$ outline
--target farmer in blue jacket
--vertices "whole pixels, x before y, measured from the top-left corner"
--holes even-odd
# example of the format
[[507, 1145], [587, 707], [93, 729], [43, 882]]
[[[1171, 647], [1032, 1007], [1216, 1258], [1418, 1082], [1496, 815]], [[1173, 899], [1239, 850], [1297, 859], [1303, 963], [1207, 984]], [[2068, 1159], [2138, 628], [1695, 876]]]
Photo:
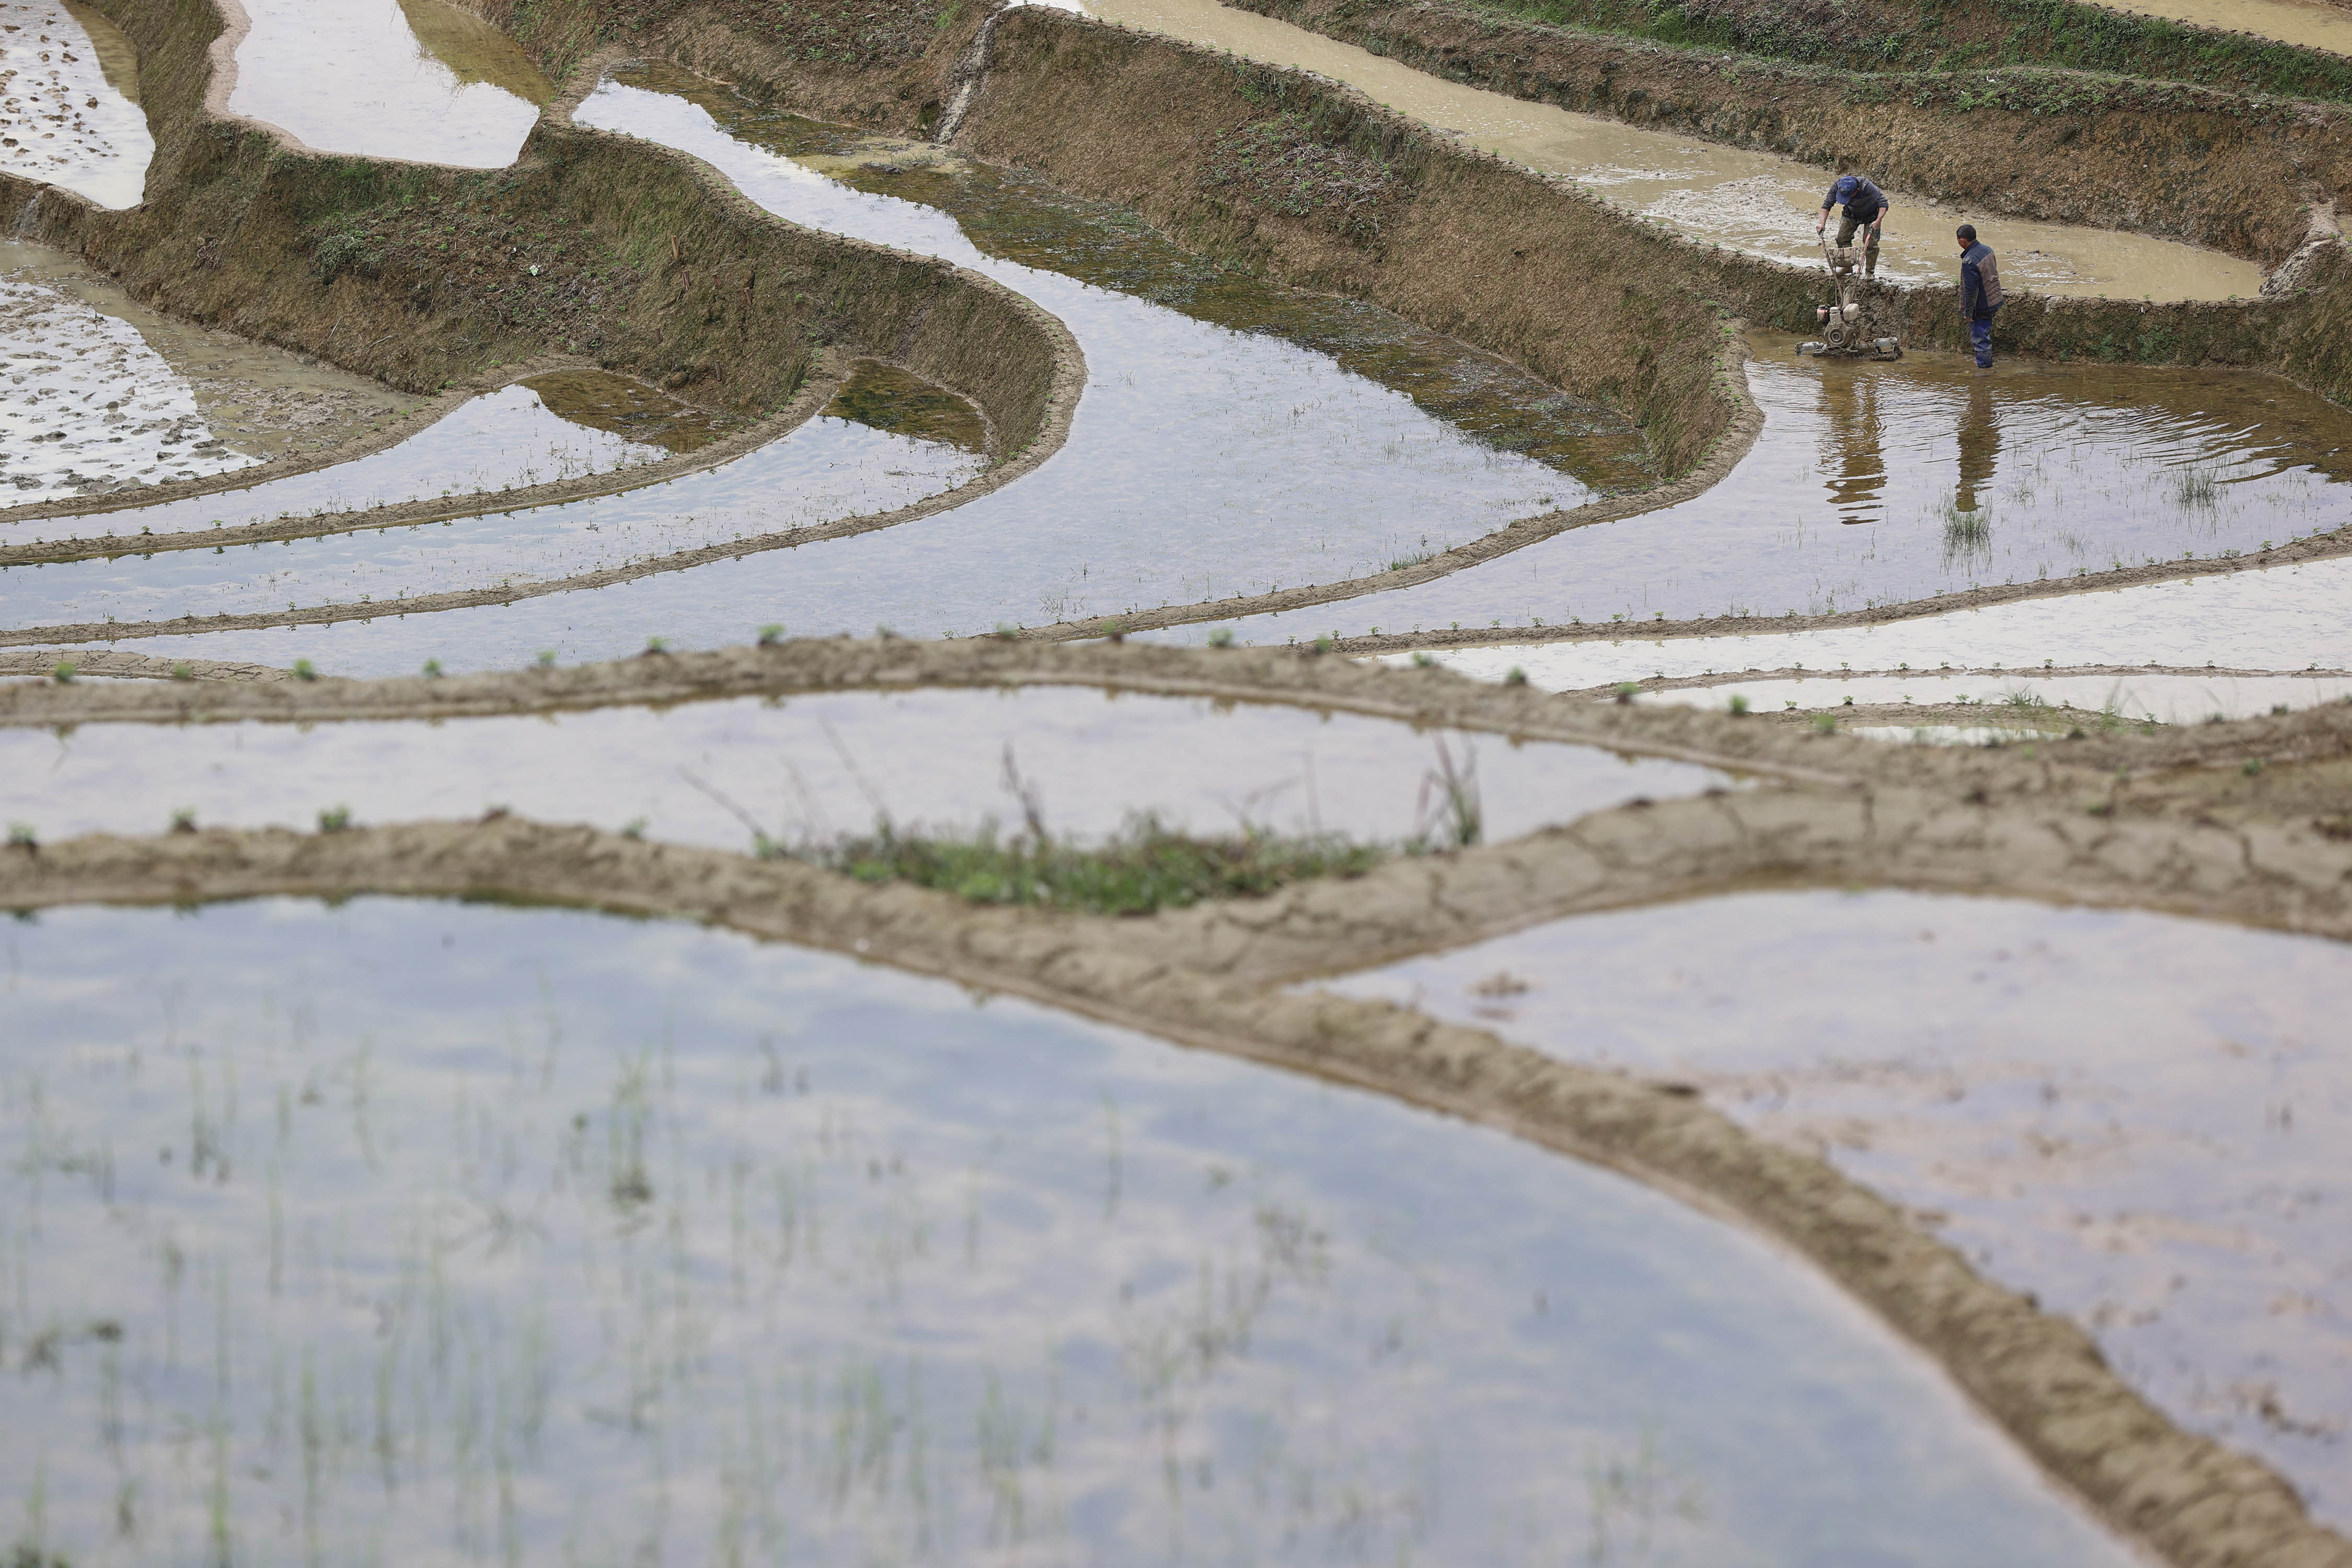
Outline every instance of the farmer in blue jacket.
[[1836, 244], [1841, 247], [1851, 247], [1857, 233], [1865, 230], [1864, 277], [1874, 276], [1878, 258], [1883, 218], [1890, 205], [1883, 192], [1867, 177], [1855, 174], [1840, 175], [1824, 197], [1816, 226], [1817, 235], [1824, 231], [1832, 207], [1843, 205], [1843, 210]]
[[2003, 301], [1994, 253], [1979, 240], [1973, 225], [1962, 224], [1955, 233], [1960, 250], [1960, 304], [1979, 368], [1990, 368], [1993, 365], [1991, 335], [1992, 319]]

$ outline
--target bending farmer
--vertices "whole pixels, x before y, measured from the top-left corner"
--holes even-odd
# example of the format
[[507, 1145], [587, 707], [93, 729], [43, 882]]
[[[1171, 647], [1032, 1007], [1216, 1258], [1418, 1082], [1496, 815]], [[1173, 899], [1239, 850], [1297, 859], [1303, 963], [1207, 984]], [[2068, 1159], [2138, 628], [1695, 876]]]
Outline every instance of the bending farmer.
[[1955, 233], [1960, 250], [1960, 303], [1979, 368], [1990, 368], [1993, 365], [1991, 334], [1993, 316], [2003, 301], [1994, 253], [1979, 240], [1973, 225], [1962, 224]]
[[1839, 177], [1825, 196], [1816, 226], [1817, 235], [1824, 231], [1832, 207], [1843, 205], [1843, 210], [1836, 243], [1841, 248], [1851, 246], [1857, 232], [1866, 230], [1864, 277], [1874, 275], [1879, 254], [1882, 221], [1889, 205], [1883, 192], [1867, 177], [1849, 174]]

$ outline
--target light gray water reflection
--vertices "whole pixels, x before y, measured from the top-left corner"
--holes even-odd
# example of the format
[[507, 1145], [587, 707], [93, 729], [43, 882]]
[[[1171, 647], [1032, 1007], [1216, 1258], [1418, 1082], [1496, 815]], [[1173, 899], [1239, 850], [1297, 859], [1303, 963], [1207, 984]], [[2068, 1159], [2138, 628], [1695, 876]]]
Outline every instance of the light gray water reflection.
[[1759, 893], [1565, 921], [1334, 984], [1334, 990], [1396, 999], [1563, 1056], [1697, 1082], [1711, 1101], [1768, 1134], [1809, 1147], [1923, 1215], [1989, 1271], [2092, 1328], [2115, 1365], [2183, 1424], [2263, 1456], [2301, 1485], [2322, 1518], [2352, 1525], [2352, 1181], [2342, 1154], [2352, 1135], [2352, 1056], [2339, 1022], [2352, 999], [2352, 946], [2160, 916], [1884, 891]]
[[565, 913], [364, 900], [331, 910], [285, 901], [173, 912], [63, 910], [0, 935], [10, 1030], [0, 1045], [0, 1320], [16, 1361], [0, 1458], [37, 1549], [92, 1568], [221, 1562], [1449, 1563], [2122, 1565], [2127, 1556], [2053, 1499], [1944, 1382], [1832, 1291], [1769, 1247], [1611, 1174], [1398, 1106], [948, 986], [698, 929]]
[[670, 456], [661, 445], [565, 416], [548, 406], [539, 390], [516, 384], [470, 400], [387, 448], [344, 463], [252, 486], [95, 515], [37, 518], [0, 523], [0, 542], [16, 544], [119, 534], [184, 534], [286, 518], [349, 511], [417, 500], [474, 496], [643, 466]]
[[552, 87], [520, 47], [480, 18], [446, 0], [238, 0], [252, 26], [237, 47], [230, 110], [278, 126], [318, 151], [469, 167], [499, 168], [513, 161], [538, 119], [538, 106], [552, 95]]
[[[963, 633], [1102, 615], [1361, 574], [1407, 552], [1461, 542], [1584, 494], [1577, 482], [1545, 464], [1485, 445], [1318, 353], [1197, 321], [1167, 308], [980, 253], [940, 210], [856, 190], [718, 130], [706, 110], [681, 99], [607, 83], [580, 109], [581, 122], [633, 132], [709, 160], [761, 205], [796, 222], [945, 257], [1004, 280], [1059, 316], [1082, 341], [1090, 374], [1067, 445], [1016, 484], [919, 523], [491, 609], [196, 640], [205, 648], [260, 647], [272, 663], [302, 656], [340, 675], [405, 673], [431, 656], [451, 669], [497, 668], [551, 647], [567, 662], [635, 652], [652, 634], [691, 647], [740, 641], [764, 622], [808, 632]], [[814, 516], [789, 479], [752, 475], [752, 459], [667, 487], [473, 524], [446, 541], [406, 532], [296, 545], [261, 579], [167, 561], [44, 569], [74, 575], [37, 595], [6, 580], [16, 626], [273, 610], [283, 605], [382, 603], [436, 588], [526, 582], [662, 553], [644, 538], [675, 548], [773, 531], [778, 515]], [[859, 469], [878, 490], [918, 465], [877, 449]], [[591, 524], [631, 530], [625, 549], [578, 537]]]
[[[839, 418], [815, 417], [767, 446], [716, 468], [585, 500], [453, 520], [272, 542], [0, 569], [0, 589], [16, 626], [267, 613], [300, 605], [397, 604], [422, 594], [493, 590], [635, 564], [684, 551], [891, 510], [956, 487], [985, 467], [984, 458], [950, 444], [896, 435]], [[501, 643], [488, 647], [436, 617], [373, 623], [361, 628], [378, 661], [335, 667], [338, 673], [379, 674], [416, 668], [419, 648], [439, 650], [453, 669], [531, 658], [527, 621], [502, 608]], [[547, 426], [560, 427], [562, 449], [640, 450], [625, 437], [566, 423], [539, 408], [534, 394], [515, 389]], [[647, 633], [617, 607], [614, 616], [632, 630], [602, 645], [608, 654], [642, 649]], [[729, 640], [742, 640], [751, 628], [730, 622]]]
[[94, 8], [68, 0], [0, 0], [0, 172], [70, 190], [106, 208], [138, 206], [155, 145], [139, 100], [136, 52], [120, 28]]
[[[1888, 365], [1793, 359], [1789, 338], [1757, 332], [1748, 384], [1766, 416], [1764, 433], [1730, 476], [1698, 498], [1664, 510], [1579, 529], [1429, 584], [1228, 624], [1244, 642], [1368, 633], [1735, 616], [1770, 617], [1858, 610], [1980, 586], [2062, 579], [2126, 566], [2252, 552], [2352, 523], [2352, 416], [2276, 378], [2216, 372], [2009, 362], [1982, 376], [1959, 356], [1922, 352]], [[1163, 635], [1188, 641], [1204, 636], [1213, 622]]]
[[1032, 687], [1005, 691], [855, 692], [425, 723], [83, 725], [66, 732], [0, 729], [0, 819], [31, 825], [45, 840], [91, 831], [158, 832], [185, 809], [203, 826], [311, 827], [320, 811], [341, 805], [362, 823], [473, 816], [496, 805], [534, 819], [620, 829], [635, 821], [650, 837], [736, 850], [751, 847], [745, 814], [779, 843], [866, 832], [883, 816], [898, 826], [971, 831], [989, 816], [1017, 828], [1024, 811], [1008, 786], [1008, 765], [1057, 837], [1100, 837], [1133, 813], [1153, 812], [1169, 826], [1207, 835], [1251, 827], [1391, 842], [1423, 836], [1446, 804], [1432, 775], [1449, 766], [1475, 790], [1487, 840], [1501, 840], [1639, 796], [1672, 799], [1732, 782], [1712, 769], [1621, 757], [1589, 747], [1528, 743], [1297, 708], [1113, 694], [1082, 687]]

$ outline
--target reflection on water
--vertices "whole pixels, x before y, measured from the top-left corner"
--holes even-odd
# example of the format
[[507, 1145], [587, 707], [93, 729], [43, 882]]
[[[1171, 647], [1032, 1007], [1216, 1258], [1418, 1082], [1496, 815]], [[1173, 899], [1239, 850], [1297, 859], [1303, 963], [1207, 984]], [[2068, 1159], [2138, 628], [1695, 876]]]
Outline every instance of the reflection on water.
[[51, 840], [89, 831], [158, 832], [184, 809], [205, 826], [312, 827], [320, 810], [342, 805], [360, 822], [470, 817], [497, 804], [536, 820], [638, 828], [651, 839], [749, 849], [752, 826], [779, 844], [864, 832], [877, 823], [970, 834], [989, 818], [1017, 825], [1024, 812], [1004, 784], [1008, 752], [1055, 838], [1097, 840], [1145, 811], [1180, 830], [1214, 836], [1248, 828], [1395, 843], [1416, 836], [1426, 818], [1425, 785], [1441, 745], [1470, 773], [1486, 839], [1497, 842], [1638, 796], [1667, 800], [1732, 784], [1722, 773], [1681, 763], [1624, 759], [1591, 748], [1506, 741], [1298, 708], [1112, 695], [1086, 688], [1023, 688], [1009, 691], [856, 692], [419, 723], [81, 725], [66, 733], [0, 728], [0, 810]]
[[[2344, 944], [2136, 912], [2105, 912], [1890, 891], [1752, 894], [1564, 921], [1348, 981], [1339, 990], [1399, 998], [1558, 1054], [1699, 1082], [1711, 1102], [1769, 1134], [1801, 1143], [1937, 1225], [1994, 1275], [2091, 1327], [2116, 1364], [2186, 1426], [2264, 1457], [2307, 1490], [2323, 1519], [2352, 1525], [2352, 1477], [2342, 1462], [2352, 1431], [2352, 1229], [2342, 1222], [2352, 1187], [2341, 1152], [2352, 1132], [2352, 1066], [2336, 1023], [2352, 991], [2352, 951]], [[1514, 975], [1525, 989], [1498, 1002], [1490, 977]]]
[[2116, 1563], [2126, 1556], [2054, 1500], [1940, 1378], [1777, 1251], [1621, 1179], [1437, 1117], [947, 986], [692, 928], [555, 912], [364, 900], [332, 910], [284, 902], [171, 911], [64, 911], [0, 934], [9, 1030], [0, 1041], [0, 1318], [12, 1364], [0, 1472], [30, 1497], [34, 1547], [87, 1568], [164, 1563], [1512, 1563], [1807, 1564]]
[[[1440, 129], [1461, 132], [1469, 144], [1540, 171], [1569, 175], [1614, 205], [1665, 224], [1688, 237], [1796, 265], [1820, 264], [1812, 224], [1830, 176], [1819, 167], [1564, 110], [1438, 78], [1281, 21], [1203, 0], [1086, 0], [1087, 11], [1104, 19], [1232, 51], [1246, 58], [1310, 70], [1363, 90], [1379, 102]], [[2143, 235], [2005, 218], [1948, 208], [1891, 187], [1880, 275], [1906, 283], [1958, 285], [1950, 237], [1959, 221], [1973, 221], [2001, 257], [2002, 279], [2039, 292], [2159, 300], [2253, 298], [2263, 279], [2255, 262]]]
[[[433, 617], [400, 619], [398, 602], [431, 593], [494, 591], [588, 574], [898, 509], [966, 482], [985, 466], [982, 458], [943, 442], [915, 439], [835, 417], [815, 417], [763, 447], [708, 470], [574, 502], [297, 540], [0, 569], [12, 623], [19, 626], [277, 612], [300, 604], [385, 605], [394, 618], [368, 624], [378, 659], [371, 673], [413, 672], [427, 654], [446, 647], [451, 668], [530, 661], [539, 649], [565, 646], [527, 617], [499, 622], [492, 637], [473, 639]], [[556, 418], [525, 388], [513, 386], [451, 414], [468, 438], [439, 450], [443, 495], [488, 492], [505, 470], [516, 486], [660, 459], [663, 449]], [[293, 496], [307, 479], [320, 480], [320, 510], [381, 503], [434, 482], [399, 462], [397, 448], [319, 474], [278, 481]], [[741, 641], [774, 612], [757, 601], [700, 605], [703, 615], [726, 615], [724, 640]], [[644, 601], [612, 610], [625, 634], [604, 643], [608, 655], [638, 651], [666, 626], [630, 618]], [[205, 505], [239, 504], [235, 495], [173, 504], [194, 530]]]
[[236, 49], [237, 74], [228, 104], [232, 111], [277, 126], [315, 150], [486, 169], [512, 162], [552, 89], [516, 44], [446, 0], [241, 0], [252, 27]]
[[90, 7], [61, 0], [0, 0], [0, 173], [60, 186], [110, 209], [137, 206], [142, 199], [144, 176], [155, 148], [139, 98], [135, 51], [119, 27]]
[[[991, 258], [1019, 265], [992, 274], [1031, 293], [1022, 279], [1045, 271], [1109, 289], [1213, 325], [1278, 339], [1328, 355], [1348, 371], [1408, 395], [1419, 408], [1501, 450], [1527, 455], [1603, 490], [1641, 488], [1650, 478], [1640, 433], [1620, 417], [1570, 399], [1521, 368], [1362, 301], [1291, 289], [1258, 275], [1218, 267], [1165, 240], [1129, 209], [1075, 197], [1032, 176], [966, 162], [929, 144], [874, 137], [750, 105], [723, 88], [673, 68], [619, 71], [615, 81], [680, 98], [701, 108], [728, 136], [788, 157], [857, 190], [895, 196], [933, 213], [900, 226], [889, 241], [940, 254], [973, 247]], [[584, 107], [581, 118], [625, 129], [632, 99], [617, 96]], [[1224, 418], [1244, 424], [1255, 411], [1234, 408]], [[1127, 374], [1130, 366], [1097, 366], [1096, 373]], [[882, 207], [867, 219], [886, 221], [894, 209]]]
[[[2352, 415], [2273, 376], [2161, 368], [2009, 362], [1980, 374], [1964, 355], [1919, 351], [1894, 364], [1796, 358], [1789, 338], [1755, 332], [1748, 383], [1767, 417], [1764, 433], [1731, 475], [1701, 497], [1664, 510], [1574, 531], [1430, 584], [1230, 624], [1245, 641], [1446, 628], [1826, 613], [1865, 609], [1978, 586], [2062, 579], [2126, 566], [2244, 553], [2352, 523]], [[1169, 635], [1197, 639], [1209, 624]]]
[[432, 424], [382, 451], [328, 468], [232, 490], [84, 517], [33, 519], [7, 525], [4, 536], [11, 544], [110, 534], [196, 532], [279, 518], [354, 510], [414, 500], [486, 494], [645, 466], [712, 439], [734, 423], [680, 404], [619, 376], [593, 371], [563, 371], [472, 398]]

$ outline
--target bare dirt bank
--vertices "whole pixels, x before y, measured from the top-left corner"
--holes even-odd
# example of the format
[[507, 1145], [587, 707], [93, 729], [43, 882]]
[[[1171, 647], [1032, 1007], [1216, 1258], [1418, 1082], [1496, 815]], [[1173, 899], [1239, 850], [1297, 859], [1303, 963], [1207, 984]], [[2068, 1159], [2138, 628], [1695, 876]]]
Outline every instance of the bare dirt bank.
[[[2258, 1463], [2179, 1430], [2117, 1378], [2083, 1330], [1979, 1276], [1956, 1251], [1916, 1229], [1901, 1211], [1812, 1155], [1763, 1142], [1704, 1104], [1691, 1089], [1574, 1066], [1393, 1006], [1251, 986], [1136, 950], [1128, 921], [967, 908], [943, 895], [899, 887], [868, 887], [793, 864], [655, 846], [589, 829], [545, 827], [511, 819], [305, 834], [214, 830], [142, 841], [94, 837], [41, 848], [0, 850], [0, 906], [23, 910], [71, 902], [187, 902], [274, 894], [343, 897], [361, 892], [522, 899], [699, 920], [1024, 996], [1184, 1043], [1370, 1089], [1619, 1169], [1777, 1238], [1812, 1260], [1934, 1357], [2035, 1457], [2114, 1525], [2184, 1568], [2253, 1563], [2335, 1568], [2352, 1562], [2352, 1544], [2308, 1521], [2290, 1488]], [[1756, 858], [1725, 850], [1786, 843], [1769, 798], [1619, 814], [1630, 829], [1587, 823], [1585, 844], [1559, 847], [1630, 898], [1666, 894], [1682, 867], [1706, 862], [1754, 880]], [[1873, 832], [1858, 802], [1849, 807], [1844, 840], [1926, 845], [1924, 837]], [[1945, 848], [1967, 855], [1969, 829], [1957, 823]], [[1891, 826], [1920, 826], [1906, 809]], [[1451, 895], [1432, 888], [1423, 907]]]

